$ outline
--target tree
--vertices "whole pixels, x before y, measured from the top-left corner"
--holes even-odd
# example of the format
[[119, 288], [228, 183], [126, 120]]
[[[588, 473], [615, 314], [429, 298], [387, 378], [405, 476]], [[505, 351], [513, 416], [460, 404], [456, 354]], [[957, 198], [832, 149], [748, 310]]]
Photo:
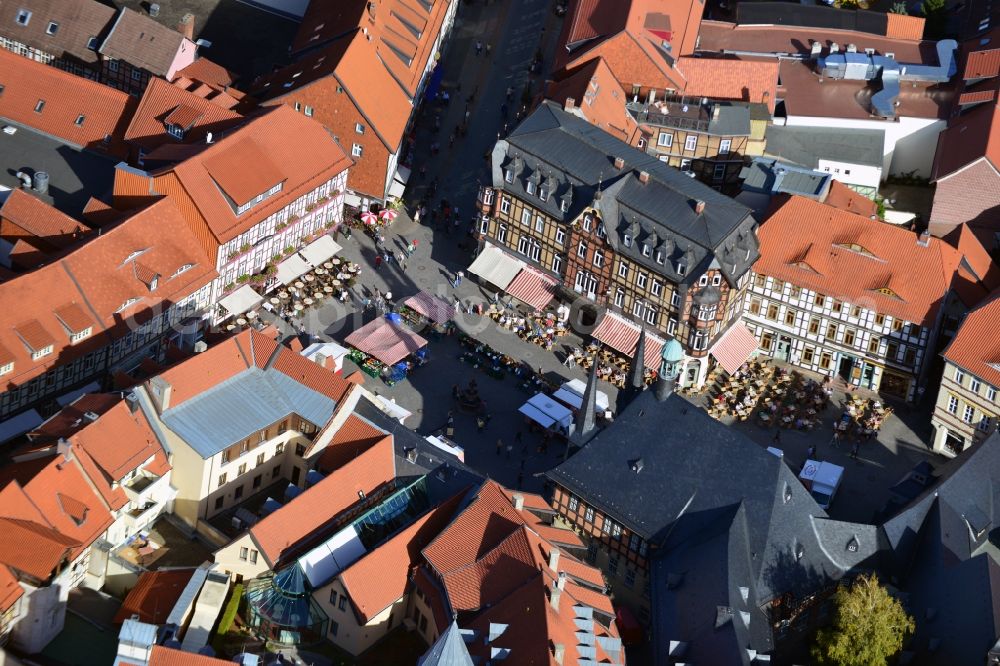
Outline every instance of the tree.
[[874, 575], [859, 576], [850, 587], [841, 585], [833, 597], [835, 607], [833, 625], [818, 631], [815, 643], [811, 650], [813, 659], [821, 666], [884, 666], [889, 658], [901, 650], [904, 640], [914, 631], [915, 625], [898, 600], [890, 595]]
[[906, 2], [902, 1], [894, 2], [890, 10], [890, 13], [902, 15], [908, 15], [908, 10]]
[[945, 33], [946, 25], [948, 18], [948, 11], [945, 5], [945, 0], [923, 0], [921, 7], [921, 11], [925, 19], [925, 38], [932, 39], [941, 39]]

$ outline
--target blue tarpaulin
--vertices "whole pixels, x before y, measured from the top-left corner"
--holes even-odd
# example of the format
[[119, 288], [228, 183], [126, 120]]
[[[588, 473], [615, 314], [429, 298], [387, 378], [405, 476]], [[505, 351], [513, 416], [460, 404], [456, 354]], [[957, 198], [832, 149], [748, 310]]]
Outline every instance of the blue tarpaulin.
[[439, 62], [432, 74], [425, 93], [425, 99], [432, 101], [435, 99], [442, 83], [444, 71], [442, 66]]

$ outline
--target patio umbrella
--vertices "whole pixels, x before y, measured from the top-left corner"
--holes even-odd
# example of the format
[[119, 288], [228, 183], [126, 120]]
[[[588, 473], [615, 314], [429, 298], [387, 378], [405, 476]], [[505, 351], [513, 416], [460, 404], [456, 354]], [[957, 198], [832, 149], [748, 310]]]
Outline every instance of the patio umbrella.
[[375, 213], [368, 211], [361, 214], [361, 218], [362, 222], [368, 225], [373, 225], [377, 223], [378, 217]]
[[398, 212], [392, 209], [387, 208], [380, 211], [378, 215], [380, 219], [391, 222], [393, 220], [398, 216]]

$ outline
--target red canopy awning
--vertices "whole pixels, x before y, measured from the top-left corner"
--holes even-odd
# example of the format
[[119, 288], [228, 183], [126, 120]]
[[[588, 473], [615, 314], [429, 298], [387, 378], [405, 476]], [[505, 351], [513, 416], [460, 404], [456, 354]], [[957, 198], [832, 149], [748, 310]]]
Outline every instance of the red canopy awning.
[[[608, 311], [591, 335], [598, 340], [627, 356], [631, 357], [634, 353], [640, 334], [640, 326], [626, 319], [617, 313]], [[661, 361], [661, 352], [665, 341], [647, 331], [644, 357], [646, 367], [653, 369], [659, 369]]]
[[723, 368], [730, 374], [734, 374], [758, 348], [758, 341], [742, 322], [738, 322], [726, 331], [712, 348], [710, 353]]
[[525, 266], [505, 289], [511, 295], [536, 309], [541, 309], [548, 305], [554, 296], [558, 282], [553, 278], [529, 266]]
[[454, 318], [455, 310], [455, 306], [424, 291], [422, 291], [403, 301], [403, 304], [419, 314], [439, 324], [443, 324]]
[[388, 365], [394, 364], [427, 345], [427, 341], [416, 333], [402, 325], [395, 324], [383, 318], [374, 320], [350, 334], [346, 339], [346, 343]]

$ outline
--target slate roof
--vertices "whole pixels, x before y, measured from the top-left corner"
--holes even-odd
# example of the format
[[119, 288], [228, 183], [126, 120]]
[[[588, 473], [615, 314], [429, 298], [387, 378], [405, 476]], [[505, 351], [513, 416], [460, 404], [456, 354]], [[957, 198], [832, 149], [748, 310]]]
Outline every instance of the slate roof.
[[810, 168], [816, 168], [820, 159], [879, 167], [883, 166], [884, 131], [876, 129], [847, 129], [772, 125], [767, 128], [765, 153]]
[[759, 157], [755, 157], [750, 164], [743, 169], [740, 175], [743, 180], [742, 186], [743, 190], [773, 194], [783, 193], [800, 195], [821, 200], [830, 187], [831, 175], [801, 167], [774, 159]]
[[[715, 261], [732, 284], [748, 269], [757, 256], [757, 242], [753, 232], [755, 223], [748, 208], [571, 114], [550, 102], [544, 102], [505, 139], [497, 142], [492, 154], [492, 185], [530, 203], [564, 225], [577, 218], [583, 210], [594, 205], [600, 189], [598, 206], [608, 233], [608, 241], [616, 252], [675, 282], [694, 279]], [[545, 202], [527, 192], [529, 178], [552, 193]], [[639, 182], [640, 171], [650, 174], [648, 184]], [[615, 157], [625, 160], [622, 170], [614, 168]], [[705, 203], [701, 215], [694, 209], [698, 200]], [[513, 171], [513, 183], [505, 182], [506, 170]], [[649, 257], [642, 254], [642, 244], [651, 245]], [[687, 266], [683, 277], [677, 269], [679, 261]], [[631, 235], [631, 246], [625, 246], [624, 236]], [[562, 211], [562, 202], [567, 201], [568, 211]]]
[[[654, 596], [658, 649], [665, 653], [667, 640], [703, 640], [710, 644], [716, 639], [707, 624], [716, 620], [715, 606], [739, 609], [740, 588], [746, 588], [750, 632], [737, 633], [728, 643], [742, 653], [748, 635], [752, 646], [762, 653], [770, 649], [770, 627], [755, 609], [786, 593], [801, 598], [869, 559], [879, 549], [876, 531], [868, 526], [830, 521], [786, 464], [737, 431], [723, 425], [675, 394], [658, 401], [653, 391], [644, 391], [621, 411], [613, 424], [599, 433], [574, 456], [546, 474], [554, 482], [652, 544], [654, 553], [653, 588], [673, 586], [674, 593]], [[708, 645], [698, 663], [733, 663], [733, 656], [721, 662], [712, 655], [726, 645]], [[852, 538], [859, 544], [857, 553], [848, 552]], [[633, 462], [642, 459], [640, 472], [633, 471]]]
[[451, 624], [445, 629], [434, 643], [418, 661], [416, 666], [473, 666], [473, 662], [470, 656], [464, 640], [456, 621], [452, 620]]

